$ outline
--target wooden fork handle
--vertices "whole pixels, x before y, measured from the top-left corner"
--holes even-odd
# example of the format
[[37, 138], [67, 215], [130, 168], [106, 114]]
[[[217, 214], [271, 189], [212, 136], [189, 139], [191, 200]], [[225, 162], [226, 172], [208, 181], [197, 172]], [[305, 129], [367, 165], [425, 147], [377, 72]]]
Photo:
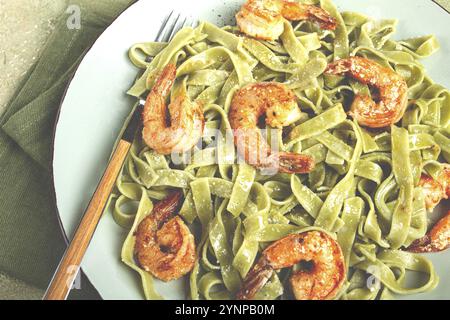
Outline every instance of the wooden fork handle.
[[63, 258], [45, 295], [44, 300], [63, 300], [67, 298], [79, 269], [81, 262], [95, 231], [104, 210], [109, 197], [131, 147], [131, 143], [121, 139], [118, 145], [85, 213], [70, 245], [66, 251]]

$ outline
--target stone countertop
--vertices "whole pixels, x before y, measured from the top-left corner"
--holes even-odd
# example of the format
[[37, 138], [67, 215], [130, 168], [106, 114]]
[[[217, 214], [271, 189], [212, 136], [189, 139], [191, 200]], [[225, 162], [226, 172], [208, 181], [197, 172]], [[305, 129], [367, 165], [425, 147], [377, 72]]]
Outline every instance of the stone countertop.
[[[54, 27], [57, 18], [64, 12], [68, 5], [68, 0], [0, 0], [0, 116], [5, 109], [7, 104], [29, 69], [31, 68], [38, 57], [43, 46]], [[44, 293], [43, 291], [32, 287], [22, 282], [12, 279], [7, 276], [0, 273], [0, 299], [41, 299]]]
[[[15, 91], [20, 85], [22, 79], [37, 59], [44, 44], [54, 27], [56, 19], [65, 11], [69, 4], [69, 0], [0, 0], [0, 114], [2, 114]], [[43, 292], [19, 281], [8, 278], [6, 275], [0, 274], [0, 299], [41, 299]], [[438, 0], [436, 1], [448, 8], [450, 7], [450, 0]]]
[[42, 48], [46, 40], [51, 33], [54, 27], [56, 18], [66, 9], [68, 0], [0, 0], [0, 111], [0, 115], [4, 110], [8, 102], [27, 72], [37, 59]]

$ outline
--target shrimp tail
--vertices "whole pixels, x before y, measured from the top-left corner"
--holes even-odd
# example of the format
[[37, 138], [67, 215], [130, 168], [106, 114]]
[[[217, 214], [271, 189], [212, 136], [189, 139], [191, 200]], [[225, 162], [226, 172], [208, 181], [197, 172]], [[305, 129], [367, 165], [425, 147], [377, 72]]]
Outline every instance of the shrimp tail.
[[323, 9], [319, 7], [313, 5], [301, 4], [294, 2], [284, 1], [284, 4], [282, 12], [283, 17], [289, 20], [294, 21], [308, 19], [318, 23], [322, 29], [331, 30], [335, 30], [337, 25], [336, 19]]
[[319, 7], [309, 5], [307, 9], [308, 14], [310, 19], [318, 23], [322, 29], [331, 30], [335, 30], [337, 26], [337, 24], [336, 19], [323, 9]]
[[303, 174], [311, 172], [315, 168], [315, 163], [313, 158], [309, 156], [300, 154], [282, 152], [278, 154], [277, 153], [280, 171], [280, 172], [284, 173], [293, 174]]
[[412, 253], [425, 253], [430, 252], [432, 248], [431, 246], [432, 242], [430, 237], [431, 236], [427, 235], [420, 239], [419, 239], [412, 243], [410, 247], [406, 250]]
[[167, 198], [159, 202], [154, 206], [153, 210], [153, 214], [155, 219], [158, 223], [158, 229], [169, 220], [174, 214], [179, 209], [183, 195], [182, 191], [176, 191], [171, 193]]
[[351, 64], [352, 66], [351, 60], [347, 59], [342, 59], [329, 64], [328, 65], [325, 71], [326, 74], [334, 74], [332, 75], [344, 74], [348, 73], [351, 69]]
[[268, 259], [262, 258], [254, 267], [250, 272], [245, 279], [245, 284], [243, 288], [237, 293], [236, 298], [238, 300], [252, 300], [260, 289], [264, 287], [264, 286], [269, 280], [272, 276], [274, 271], [267, 260]]
[[407, 250], [414, 253], [429, 253], [440, 252], [450, 248], [450, 210], [446, 216], [439, 221], [426, 236], [418, 240], [411, 245]]

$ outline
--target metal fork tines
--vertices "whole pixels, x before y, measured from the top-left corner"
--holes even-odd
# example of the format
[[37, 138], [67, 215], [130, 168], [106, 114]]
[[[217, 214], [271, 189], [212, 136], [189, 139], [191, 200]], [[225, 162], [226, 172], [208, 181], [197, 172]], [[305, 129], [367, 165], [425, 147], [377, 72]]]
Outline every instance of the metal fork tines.
[[[179, 13], [172, 11], [165, 19], [159, 31], [155, 40], [157, 42], [168, 42], [173, 39], [177, 32], [181, 30], [184, 26], [194, 26], [198, 23], [188, 17], [186, 17]], [[151, 62], [153, 58], [149, 56], [146, 60], [147, 62]]]
[[182, 18], [183, 18], [180, 13], [176, 13], [175, 11], [172, 11], [166, 18], [155, 40], [157, 42], [166, 42], [170, 40], [173, 32], [176, 31], [177, 25]]

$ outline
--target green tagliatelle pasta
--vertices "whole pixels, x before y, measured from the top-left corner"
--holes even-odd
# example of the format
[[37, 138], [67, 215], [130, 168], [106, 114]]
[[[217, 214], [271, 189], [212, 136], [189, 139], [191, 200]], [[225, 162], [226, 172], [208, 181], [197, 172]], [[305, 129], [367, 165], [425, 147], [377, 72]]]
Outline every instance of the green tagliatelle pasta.
[[[450, 92], [429, 78], [419, 60], [433, 54], [440, 47], [435, 37], [427, 36], [401, 41], [391, 40], [397, 24], [395, 20], [376, 21], [357, 13], [349, 12], [339, 13], [331, 0], [316, 0], [306, 2], [319, 5], [336, 18], [338, 28], [334, 31], [322, 30], [315, 24], [307, 21], [293, 23], [286, 21], [283, 34], [278, 41], [261, 41], [240, 35], [236, 28], [228, 26], [220, 28], [204, 21], [195, 28], [187, 27], [177, 33], [170, 43], [139, 43], [129, 50], [130, 61], [143, 72], [128, 93], [135, 97], [144, 98], [162, 69], [169, 63], [177, 64], [177, 78], [171, 97], [182, 93], [203, 105], [207, 130], [220, 130], [222, 137], [203, 136], [203, 150], [195, 148], [191, 162], [184, 161], [181, 154], [176, 164], [171, 158], [153, 153], [137, 136], [112, 198], [114, 219], [129, 232], [122, 249], [122, 261], [140, 275], [146, 299], [163, 299], [155, 289], [153, 277], [139, 267], [134, 258], [135, 231], [141, 220], [151, 212], [154, 201], [163, 200], [174, 188], [183, 190], [185, 197], [179, 213], [195, 235], [198, 259], [186, 282], [186, 297], [193, 299], [233, 299], [242, 285], [243, 280], [268, 244], [290, 234], [312, 230], [323, 230], [334, 236], [342, 247], [348, 273], [346, 284], [338, 297], [342, 299], [384, 299], [396, 294], [407, 295], [425, 292], [437, 287], [438, 277], [432, 265], [425, 257], [404, 251], [412, 242], [424, 236], [427, 230], [427, 213], [422, 189], [418, 185], [422, 172], [438, 178], [445, 162], [450, 161]], [[297, 94], [302, 117], [280, 135], [282, 151], [303, 153], [312, 156], [317, 164], [315, 170], [305, 175], [278, 174], [267, 176], [247, 164], [236, 161], [238, 156], [234, 146], [224, 143], [231, 127], [228, 118], [231, 101], [236, 90], [254, 81], [277, 81], [285, 84]], [[403, 120], [388, 130], [372, 131], [361, 127], [346, 115], [354, 94], [370, 92], [368, 87], [353, 80], [323, 74], [328, 63], [352, 55], [367, 57], [398, 72], [408, 83], [410, 101]], [[289, 271], [277, 271], [257, 295], [257, 299], [292, 298], [289, 287]], [[427, 280], [416, 286], [406, 286], [408, 272], [422, 272]]]

